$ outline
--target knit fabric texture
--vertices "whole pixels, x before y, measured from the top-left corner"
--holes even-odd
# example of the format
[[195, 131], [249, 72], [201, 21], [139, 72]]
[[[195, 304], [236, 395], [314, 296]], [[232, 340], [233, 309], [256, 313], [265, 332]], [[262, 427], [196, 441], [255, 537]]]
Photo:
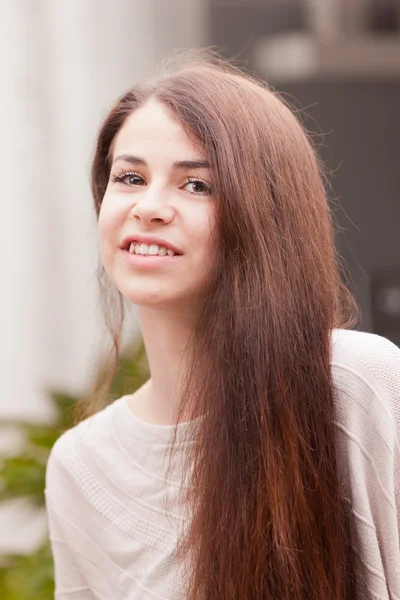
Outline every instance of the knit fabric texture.
[[[46, 506], [55, 568], [56, 598], [62, 600], [183, 600], [183, 567], [176, 560], [177, 539], [187, 525], [187, 517], [181, 491], [189, 482], [189, 474], [181, 470], [182, 454], [189, 443], [187, 424], [178, 425], [178, 452], [169, 468], [166, 453], [171, 441], [173, 427], [150, 424], [137, 419], [128, 405], [128, 396], [124, 396], [62, 435], [53, 447], [47, 466], [46, 489]], [[335, 392], [338, 467], [341, 484], [353, 515], [353, 544], [356, 555], [357, 581], [361, 600], [400, 600], [400, 557], [399, 534], [400, 494], [400, 349], [386, 338], [373, 334], [336, 328], [332, 333], [332, 374]]]

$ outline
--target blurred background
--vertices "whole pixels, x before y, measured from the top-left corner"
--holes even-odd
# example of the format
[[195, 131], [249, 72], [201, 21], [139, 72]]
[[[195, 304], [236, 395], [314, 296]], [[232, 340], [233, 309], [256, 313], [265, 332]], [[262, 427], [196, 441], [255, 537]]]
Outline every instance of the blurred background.
[[[114, 100], [139, 77], [159, 68], [161, 59], [174, 50], [212, 45], [237, 64], [263, 77], [292, 103], [314, 138], [330, 174], [332, 209], [338, 224], [337, 244], [362, 313], [361, 329], [386, 336], [400, 346], [400, 0], [0, 0], [1, 91], [1, 206], [0, 235], [2, 290], [0, 298], [0, 374], [3, 391], [0, 398], [0, 455], [3, 459], [0, 474], [0, 565], [0, 597], [5, 600], [51, 597], [51, 563], [37, 552], [46, 536], [46, 519], [41, 506], [44, 467], [47, 453], [60, 428], [63, 408], [88, 388], [107, 341], [100, 314], [96, 281], [98, 254], [95, 220], [89, 186], [89, 172], [96, 131]], [[137, 333], [134, 314], [126, 329], [126, 345]], [[20, 567], [32, 578], [15, 575]]]

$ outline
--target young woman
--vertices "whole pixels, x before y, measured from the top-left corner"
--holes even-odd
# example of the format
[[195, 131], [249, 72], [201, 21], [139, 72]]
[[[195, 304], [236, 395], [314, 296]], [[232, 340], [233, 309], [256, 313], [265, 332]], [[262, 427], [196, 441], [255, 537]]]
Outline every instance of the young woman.
[[[385, 338], [353, 330], [355, 303], [340, 279], [331, 218], [316, 155], [301, 124], [273, 90], [225, 64], [190, 60], [156, 78], [138, 84], [117, 101], [100, 130], [91, 174], [102, 264], [112, 289], [123, 299], [138, 306], [151, 377], [141, 389], [114, 402], [65, 433], [54, 446], [48, 465], [46, 499], [55, 565], [56, 597], [63, 600], [173, 600], [307, 600], [400, 599], [399, 501], [400, 350]], [[112, 330], [116, 349], [120, 332]]]

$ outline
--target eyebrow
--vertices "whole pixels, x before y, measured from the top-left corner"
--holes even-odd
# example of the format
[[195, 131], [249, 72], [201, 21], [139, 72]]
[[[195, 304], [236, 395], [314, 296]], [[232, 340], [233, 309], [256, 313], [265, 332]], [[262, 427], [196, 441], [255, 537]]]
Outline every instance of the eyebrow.
[[[173, 169], [184, 169], [188, 170], [193, 169], [210, 169], [210, 164], [208, 160], [190, 160], [176, 161], [173, 165]], [[133, 165], [138, 166], [147, 166], [147, 162], [143, 159], [139, 157], [133, 155], [127, 154], [123, 154], [116, 157], [113, 162], [122, 161], [127, 162]]]

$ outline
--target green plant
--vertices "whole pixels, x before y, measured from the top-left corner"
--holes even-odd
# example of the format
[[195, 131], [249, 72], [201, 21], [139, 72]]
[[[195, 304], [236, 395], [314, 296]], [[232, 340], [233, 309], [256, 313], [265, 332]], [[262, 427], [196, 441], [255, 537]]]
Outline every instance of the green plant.
[[[18, 455], [0, 458], [0, 502], [18, 498], [25, 498], [39, 509], [44, 510], [44, 496], [46, 465], [52, 446], [61, 434], [73, 425], [73, 410], [78, 398], [68, 394], [54, 391], [49, 393], [51, 402], [54, 407], [54, 418], [50, 424], [34, 424], [14, 420], [0, 421], [0, 427], [8, 426], [17, 429], [23, 436], [23, 447]], [[50, 543], [46, 537], [34, 553], [27, 555], [0, 555], [0, 600], [52, 600], [54, 596], [54, 585], [53, 564]], [[110, 395], [111, 401], [137, 389], [148, 379], [148, 370], [143, 344], [138, 348], [134, 348], [120, 356], [116, 375], [111, 386]]]

